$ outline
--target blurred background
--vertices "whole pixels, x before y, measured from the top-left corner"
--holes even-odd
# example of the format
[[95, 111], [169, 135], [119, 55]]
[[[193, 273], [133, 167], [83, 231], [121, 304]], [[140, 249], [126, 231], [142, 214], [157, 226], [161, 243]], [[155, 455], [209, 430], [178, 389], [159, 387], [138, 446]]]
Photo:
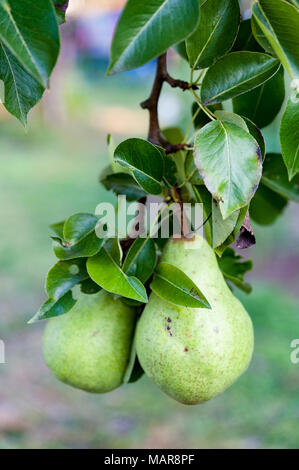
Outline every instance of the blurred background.
[[[51, 248], [48, 225], [77, 212], [92, 212], [101, 200], [113, 200], [113, 196], [98, 184], [98, 175], [108, 162], [106, 136], [109, 131], [117, 142], [129, 136], [146, 137], [148, 116], [138, 105], [149, 93], [154, 71], [153, 63], [135, 71], [106, 78], [105, 73], [108, 62], [110, 42], [123, 0], [71, 0], [67, 24], [62, 26], [62, 52], [51, 82], [51, 89], [31, 114], [27, 131], [1, 107], [0, 112], [0, 337], [6, 344], [6, 364], [0, 364], [0, 448], [280, 448], [293, 448], [299, 445], [299, 403], [298, 399], [299, 365], [292, 364], [290, 357], [292, 340], [299, 337], [298, 300], [299, 270], [299, 209], [291, 203], [275, 224], [269, 227], [254, 227], [258, 244], [245, 253], [254, 260], [254, 270], [248, 277], [254, 288], [250, 296], [236, 292], [252, 316], [256, 334], [256, 346], [253, 361], [247, 373], [221, 396], [201, 406], [187, 407], [176, 403], [161, 392], [145, 377], [136, 384], [125, 386], [107, 395], [89, 395], [61, 384], [54, 378], [44, 364], [41, 352], [41, 340], [44, 323], [30, 325], [26, 324], [45, 299], [44, 288], [45, 273], [55, 261]], [[191, 115], [188, 96], [165, 85], [160, 105], [161, 122], [164, 127], [180, 124], [185, 130]], [[177, 77], [187, 77], [187, 66], [173, 50], [170, 55], [170, 69]], [[269, 151], [279, 151], [277, 128], [274, 121], [265, 131]]]

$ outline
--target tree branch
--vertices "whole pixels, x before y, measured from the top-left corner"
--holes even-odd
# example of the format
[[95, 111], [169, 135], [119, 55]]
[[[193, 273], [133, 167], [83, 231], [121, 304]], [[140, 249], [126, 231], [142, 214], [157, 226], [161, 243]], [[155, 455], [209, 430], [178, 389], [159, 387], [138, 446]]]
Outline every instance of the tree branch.
[[[156, 74], [151, 93], [148, 99], [141, 103], [141, 107], [144, 109], [148, 109], [150, 117], [149, 124], [148, 140], [155, 145], [162, 146], [167, 153], [174, 153], [185, 148], [187, 144], [180, 144], [174, 145], [166, 141], [162, 136], [159, 123], [158, 108], [158, 104], [164, 82], [166, 82], [173, 88], [177, 87], [182, 89], [184, 91], [190, 88], [189, 82], [172, 78], [167, 71], [167, 54], [165, 53], [158, 57], [157, 64]], [[193, 90], [197, 88], [195, 85], [192, 85]]]

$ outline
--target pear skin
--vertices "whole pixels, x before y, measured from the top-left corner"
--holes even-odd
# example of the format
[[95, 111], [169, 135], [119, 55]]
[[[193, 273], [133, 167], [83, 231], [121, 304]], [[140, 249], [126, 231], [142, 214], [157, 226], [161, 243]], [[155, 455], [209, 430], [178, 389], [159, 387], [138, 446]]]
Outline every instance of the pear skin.
[[136, 318], [135, 310], [104, 291], [100, 292], [94, 295], [86, 295], [82, 294], [71, 311], [64, 315], [51, 319], [46, 327], [43, 339], [43, 350], [45, 362], [58, 379], [65, 383], [88, 392], [97, 393], [106, 393], [118, 387], [122, 384], [129, 359]]
[[182, 307], [169, 303], [152, 293], [137, 325], [136, 338], [136, 346], [138, 358], [144, 370], [163, 391], [178, 401], [185, 404], [199, 404], [211, 399], [225, 390], [246, 370], [251, 360], [254, 342], [252, 322], [244, 307], [233, 295], [226, 283], [219, 268], [214, 251], [202, 237], [198, 235], [190, 241], [169, 239], [163, 253], [161, 261], [170, 263], [185, 272], [200, 289], [211, 305], [211, 309]]

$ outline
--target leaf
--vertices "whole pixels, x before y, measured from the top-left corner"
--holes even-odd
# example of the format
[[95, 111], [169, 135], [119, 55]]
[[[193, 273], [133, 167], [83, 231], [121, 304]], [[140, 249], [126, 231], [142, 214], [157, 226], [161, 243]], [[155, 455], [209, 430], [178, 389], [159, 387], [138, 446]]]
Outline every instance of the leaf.
[[281, 67], [277, 73], [269, 80], [253, 90], [252, 90], [233, 99], [233, 108], [235, 112], [250, 119], [260, 128], [265, 127], [272, 122], [280, 110], [284, 100], [285, 95], [284, 76], [283, 68]]
[[129, 362], [126, 370], [125, 373], [123, 381], [124, 384], [137, 382], [144, 374], [144, 371], [141, 366], [138, 359], [136, 351], [135, 342], [135, 337], [131, 348], [131, 352]]
[[249, 119], [243, 116], [242, 117], [246, 124], [249, 131], [249, 132], [256, 141], [258, 143], [261, 153], [263, 161], [265, 156], [266, 151], [265, 142], [263, 135], [259, 128]]
[[[204, 125], [208, 124], [211, 120], [209, 116], [202, 110], [200, 110], [196, 117], [194, 121], [194, 128], [196, 129], [204, 127]], [[221, 110], [223, 106], [219, 103], [211, 106], [208, 106], [208, 109], [214, 113], [217, 110]], [[197, 112], [199, 107], [197, 103], [195, 101], [192, 105], [192, 117]]]
[[211, 247], [212, 245], [212, 235], [213, 237], [212, 230], [212, 198], [210, 193], [204, 185], [193, 185], [192, 188], [194, 193], [195, 199], [197, 203], [203, 203], [204, 227], [204, 232], [208, 242]]
[[64, 261], [60, 261], [53, 266], [48, 272], [46, 280], [46, 291], [49, 298], [43, 305], [34, 317], [30, 320], [29, 324], [43, 319], [61, 315], [66, 313], [73, 307], [76, 302], [73, 298], [71, 291], [72, 288], [79, 283], [88, 278], [88, 274], [86, 270], [86, 260], [78, 259], [80, 260]]
[[290, 183], [287, 172], [281, 154], [267, 154], [263, 167], [263, 171], [262, 180], [263, 184], [273, 191], [274, 191], [284, 197], [290, 199], [295, 202], [299, 203], [299, 174], [296, 175]]
[[161, 193], [162, 189], [161, 183], [164, 173], [164, 160], [160, 151], [152, 144], [142, 139], [132, 138], [121, 143], [116, 149], [114, 155], [115, 161], [125, 168], [129, 168], [134, 178], [141, 187], [148, 193], [157, 195]]
[[253, 34], [251, 24], [251, 19], [246, 19], [248, 20], [241, 21], [237, 37], [235, 41], [233, 46], [232, 51], [243, 51], [241, 50], [256, 52], [263, 52], [263, 50], [259, 44], [256, 40]]
[[65, 221], [61, 221], [63, 222], [60, 222], [50, 225], [50, 227], [53, 231], [59, 238], [63, 239], [63, 229]]
[[246, 123], [242, 117], [237, 114], [230, 112], [222, 110], [215, 112], [215, 116], [216, 116], [218, 120], [225, 122], [229, 122], [234, 124], [243, 129], [247, 132], [249, 131]]
[[73, 245], [74, 244], [78, 243], [88, 236], [94, 231], [96, 226], [98, 222], [98, 218], [94, 215], [86, 213], [79, 213], [74, 215], [73, 215], [67, 219], [64, 225], [63, 233], [64, 237], [64, 240]]
[[299, 12], [297, 8], [283, 0], [261, 0], [254, 3], [252, 10], [254, 18], [265, 37], [289, 74], [293, 78], [299, 78], [299, 44], [298, 40], [299, 20]]
[[299, 171], [299, 99], [290, 97], [287, 103], [287, 105], [281, 121], [280, 132], [280, 139], [282, 154], [288, 173], [290, 181]]
[[45, 88], [48, 86], [48, 81], [57, 59], [59, 50], [59, 35], [55, 12], [52, 1], [48, 0], [21, 0], [5, 0], [0, 3], [0, 39], [30, 75]]
[[123, 271], [128, 275], [137, 277], [143, 284], [149, 279], [153, 272], [156, 265], [157, 260], [157, 256], [155, 244], [152, 238], [137, 238], [132, 245], [129, 250], [126, 256], [123, 266]]
[[181, 57], [187, 61], [188, 61], [188, 57], [186, 47], [186, 41], [181, 41], [181, 42], [174, 46], [174, 48], [176, 51]]
[[245, 261], [241, 262], [242, 257], [236, 253], [233, 249], [227, 248], [224, 252], [222, 257], [217, 260], [220, 268], [223, 274], [226, 279], [234, 284], [239, 288], [245, 292], [249, 294], [252, 290], [251, 286], [248, 283], [244, 282], [244, 276], [246, 272], [252, 269], [252, 261], [250, 260]]
[[228, 217], [224, 221], [221, 212], [217, 203], [213, 199], [212, 206], [212, 222], [213, 244], [213, 248], [216, 248], [224, 243], [225, 241], [233, 231], [236, 225], [240, 211], [235, 211]]
[[32, 107], [34, 107], [41, 98], [44, 92], [45, 88], [36, 81], [21, 65], [17, 59], [13, 56], [5, 45], [0, 40], [0, 79], [3, 80], [5, 86], [4, 107], [26, 127], [28, 113]]
[[111, 238], [105, 242], [105, 249], [109, 255], [113, 260], [116, 264], [120, 266], [123, 255], [121, 246], [118, 238]]
[[268, 53], [274, 56], [275, 56], [275, 52], [274, 51], [260, 27], [257, 22], [254, 16], [252, 14], [251, 21], [251, 27], [254, 37], [257, 42], [261, 47], [263, 49]]
[[281, 196], [267, 187], [262, 183], [261, 183], [258, 188], [253, 199], [252, 200], [250, 206], [250, 215], [253, 220], [260, 225], [269, 225], [274, 223], [278, 217], [282, 214], [288, 203], [287, 199]]
[[99, 239], [94, 231], [92, 233], [79, 242], [73, 245], [66, 242], [58, 237], [52, 237], [53, 243], [53, 249], [56, 257], [62, 260], [68, 260], [78, 258], [93, 256], [98, 253], [102, 246], [105, 240]]
[[221, 257], [226, 248], [230, 245], [235, 242], [237, 235], [240, 231], [242, 228], [244, 221], [245, 218], [248, 211], [248, 206], [244, 207], [238, 211], [238, 217], [234, 228], [227, 238], [222, 244], [215, 248], [215, 251], [218, 256]]
[[107, 190], [112, 190], [115, 194], [120, 195], [126, 195], [128, 201], [135, 201], [147, 195], [147, 193], [139, 186], [131, 175], [124, 173], [114, 173], [116, 174], [107, 175], [101, 182]]
[[224, 220], [233, 212], [248, 204], [256, 189], [261, 177], [262, 168], [260, 150], [256, 142], [251, 135], [241, 128], [232, 123], [226, 122], [214, 121], [198, 131], [195, 141], [194, 153], [195, 157], [195, 162], [204, 181], [206, 186], [215, 200], [219, 202], [220, 210]]
[[101, 289], [101, 287], [95, 283], [92, 279], [88, 278], [89, 279], [83, 280], [80, 284], [81, 292], [85, 294], [90, 295], [94, 294], [100, 291]]
[[278, 60], [266, 54], [255, 52], [239, 51], [241, 52], [233, 52], [225, 56], [219, 60], [209, 68], [202, 82], [201, 93], [202, 104], [207, 105], [221, 102], [239, 95], [257, 87], [273, 76], [277, 71], [280, 65]]
[[199, 11], [198, 4], [198, 0], [188, 0], [188, 2], [183, 2], [175, 0], [142, 0], [128, 0], [120, 18], [114, 36], [111, 49], [111, 55], [108, 74], [114, 73], [136, 68], [146, 63], [165, 52], [168, 48], [178, 43], [186, 38], [195, 29], [198, 19]]
[[192, 152], [190, 150], [187, 155], [185, 162], [185, 172], [186, 182], [188, 182], [192, 184], [198, 185], [203, 183], [203, 180], [194, 162], [194, 157]]
[[158, 266], [154, 274], [154, 278], [150, 286], [154, 293], [164, 299], [176, 305], [180, 305], [193, 308], [211, 308], [207, 300], [199, 289], [189, 277], [182, 271], [169, 263], [161, 262]]
[[198, 25], [196, 29], [186, 41], [187, 53], [189, 58], [189, 62], [191, 67], [203, 69], [208, 67], [214, 63], [218, 58], [226, 54], [231, 48], [236, 37], [239, 25], [240, 11], [238, 0], [206, 0], [202, 5], [200, 9], [200, 17]]
[[88, 278], [88, 274], [86, 268], [86, 259], [78, 259], [76, 260], [64, 261], [60, 261], [53, 266], [48, 273], [46, 280], [46, 291], [49, 297], [54, 300], [58, 300], [62, 297], [71, 289], [77, 284], [82, 281]]
[[93, 281], [109, 292], [128, 298], [145, 303], [148, 301], [146, 290], [141, 282], [136, 278], [127, 276], [120, 267], [106, 247], [105, 245], [97, 255], [89, 258], [87, 262], [87, 269], [89, 274]]
[[72, 216], [65, 221], [63, 228], [63, 237], [52, 237], [53, 241], [53, 247], [55, 255], [60, 259], [63, 260], [93, 256], [98, 253], [104, 242], [104, 240], [98, 238], [95, 229], [98, 222], [98, 218], [91, 214], [79, 213]]
[[57, 20], [59, 25], [65, 23], [66, 19], [65, 17], [67, 8], [68, 8], [69, 2], [69, 0], [54, 0], [54, 5], [55, 7]]
[[34, 323], [39, 320], [42, 320], [63, 315], [70, 311], [76, 303], [76, 301], [73, 297], [71, 291], [69, 291], [57, 301], [52, 299], [48, 299], [42, 306], [35, 316], [28, 322], [29, 324]]

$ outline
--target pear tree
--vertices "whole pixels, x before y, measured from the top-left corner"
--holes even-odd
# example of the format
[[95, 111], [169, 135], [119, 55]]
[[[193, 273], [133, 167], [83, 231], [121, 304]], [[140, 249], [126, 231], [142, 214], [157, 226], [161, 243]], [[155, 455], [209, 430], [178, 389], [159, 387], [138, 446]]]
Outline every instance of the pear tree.
[[[130, 138], [115, 146], [112, 136], [107, 136], [110, 164], [100, 180], [104, 187], [139, 208], [155, 198], [163, 203], [157, 215], [158, 229], [154, 237], [149, 226], [138, 236], [118, 230], [110, 237], [101, 234], [104, 224], [98, 212], [75, 214], [51, 226], [53, 247], [57, 262], [47, 274], [46, 285], [47, 300], [29, 322], [48, 320], [43, 343], [45, 361], [56, 376], [65, 383], [92, 393], [106, 393], [126, 383], [134, 383], [145, 373], [168, 395], [184, 404], [198, 404], [210, 399], [228, 388], [248, 367], [253, 352], [254, 338], [250, 317], [233, 293], [235, 288], [251, 293], [251, 287], [243, 278], [253, 263], [242, 258], [238, 250], [248, 248], [256, 243], [251, 221], [261, 225], [270, 225], [281, 215], [290, 201], [299, 202], [299, 13], [297, 0], [252, 0], [250, 10], [243, 11], [243, 2], [236, 0], [127, 0], [114, 33], [107, 76], [134, 69], [154, 60], [156, 69], [151, 92], [140, 105], [149, 115], [148, 135], [143, 138]], [[68, 2], [63, 0], [6, 0], [0, 0], [0, 78], [5, 85], [4, 107], [25, 126], [28, 112], [43, 97], [59, 54], [60, 44], [59, 26], [65, 19]], [[159, 101], [164, 89], [169, 86], [181, 93], [191, 118], [180, 128], [164, 129], [160, 126]], [[188, 69], [188, 77], [173, 77], [167, 68], [170, 54], [179, 54]], [[263, 133], [272, 122], [280, 141], [280, 153], [268, 152]], [[193, 208], [200, 203], [203, 217], [201, 231], [189, 220], [185, 228], [185, 206]], [[174, 207], [179, 208], [181, 227], [179, 234], [171, 231], [162, 237], [162, 221], [176, 219]], [[127, 206], [118, 204], [117, 211], [127, 217]]]

